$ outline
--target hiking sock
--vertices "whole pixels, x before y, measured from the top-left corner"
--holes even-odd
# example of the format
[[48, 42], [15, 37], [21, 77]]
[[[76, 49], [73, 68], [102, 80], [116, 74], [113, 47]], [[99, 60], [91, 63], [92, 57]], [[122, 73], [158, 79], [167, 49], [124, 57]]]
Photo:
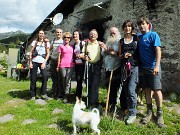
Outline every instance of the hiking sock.
[[151, 104], [147, 104], [147, 110], [152, 112], [152, 102]]
[[157, 107], [157, 112], [160, 111], [162, 111], [162, 107]]
[[162, 107], [157, 107], [157, 116], [161, 116], [163, 112], [162, 109]]

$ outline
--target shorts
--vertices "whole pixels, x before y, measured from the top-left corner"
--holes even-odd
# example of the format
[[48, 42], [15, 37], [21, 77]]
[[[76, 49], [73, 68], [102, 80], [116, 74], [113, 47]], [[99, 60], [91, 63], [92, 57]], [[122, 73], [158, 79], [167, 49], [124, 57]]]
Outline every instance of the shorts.
[[161, 76], [161, 67], [159, 72], [158, 74], [154, 76], [153, 73], [153, 69], [147, 68], [140, 68], [140, 85], [143, 89], [146, 88], [150, 88], [150, 89], [155, 91], [156, 90], [160, 90], [162, 89]]

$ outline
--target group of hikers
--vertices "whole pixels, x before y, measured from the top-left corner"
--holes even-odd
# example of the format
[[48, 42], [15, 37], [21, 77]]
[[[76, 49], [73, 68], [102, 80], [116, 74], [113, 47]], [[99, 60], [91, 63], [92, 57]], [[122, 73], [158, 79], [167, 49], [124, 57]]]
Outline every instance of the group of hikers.
[[120, 105], [122, 110], [128, 110], [128, 112], [125, 116], [124, 119], [127, 124], [135, 123], [137, 111], [137, 96], [136, 89], [138, 84], [145, 92], [147, 111], [145, 117], [140, 121], [144, 124], [148, 124], [154, 116], [152, 104], [152, 98], [155, 98], [157, 109], [156, 117], [157, 123], [160, 128], [165, 126], [163, 118], [162, 103], [163, 98], [161, 90], [162, 90], [161, 77], [161, 68], [160, 64], [161, 56], [161, 42], [158, 34], [152, 31], [152, 25], [148, 19], [144, 17], [142, 17], [137, 20], [137, 25], [140, 33], [136, 33], [134, 23], [130, 20], [126, 20], [122, 25], [122, 29], [123, 37], [122, 37], [117, 27], [111, 27], [109, 30], [109, 35], [105, 43], [97, 40], [98, 36], [98, 32], [96, 29], [92, 29], [89, 33], [89, 39], [82, 40], [82, 32], [76, 29], [72, 34], [69, 32], [63, 32], [63, 30], [59, 28], [56, 29], [56, 37], [50, 42], [44, 35], [44, 31], [40, 30], [38, 34], [38, 38], [32, 42], [32, 46], [30, 54], [30, 91], [32, 100], [36, 100], [36, 92], [37, 70], [40, 69], [42, 76], [41, 97], [46, 100], [49, 99], [46, 92], [48, 78], [46, 65], [48, 60], [50, 60], [50, 68], [52, 83], [52, 92], [54, 98], [62, 99], [66, 103], [70, 88], [71, 78], [74, 70], [76, 76], [77, 86], [75, 95], [80, 98], [82, 98], [83, 80], [86, 80], [87, 94], [87, 102], [89, 109], [97, 108], [99, 104], [98, 100], [100, 83], [102, 70], [102, 67], [105, 68], [106, 80], [107, 80], [105, 85], [107, 89], [110, 88], [109, 101], [109, 106], [112, 110], [117, 104], [117, 94], [120, 88], [120, 84], [123, 84], [120, 96]]

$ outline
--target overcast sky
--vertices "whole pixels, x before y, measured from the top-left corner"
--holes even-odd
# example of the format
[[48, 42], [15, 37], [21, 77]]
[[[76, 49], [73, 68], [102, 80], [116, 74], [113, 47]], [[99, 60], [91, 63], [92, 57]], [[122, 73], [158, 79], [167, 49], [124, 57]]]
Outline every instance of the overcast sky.
[[21, 30], [28, 33], [32, 33], [46, 17], [50, 14], [52, 10], [54, 10], [57, 6], [62, 0], [0, 0], [0, 33], [14, 31]]

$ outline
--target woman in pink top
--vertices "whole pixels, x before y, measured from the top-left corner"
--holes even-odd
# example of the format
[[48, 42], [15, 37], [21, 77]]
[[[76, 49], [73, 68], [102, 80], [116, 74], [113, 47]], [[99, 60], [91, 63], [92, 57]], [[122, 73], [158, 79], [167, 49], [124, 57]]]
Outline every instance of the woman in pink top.
[[64, 102], [67, 102], [67, 96], [65, 95], [69, 94], [70, 84], [71, 78], [73, 71], [74, 64], [73, 61], [73, 45], [69, 43], [72, 39], [72, 34], [70, 32], [66, 32], [63, 34], [63, 38], [64, 42], [62, 46], [61, 44], [59, 47], [58, 54], [59, 52], [58, 57], [58, 64], [57, 71], [61, 71], [60, 72], [62, 79], [62, 89], [63, 89], [62, 93], [59, 94], [62, 95], [64, 99]]

